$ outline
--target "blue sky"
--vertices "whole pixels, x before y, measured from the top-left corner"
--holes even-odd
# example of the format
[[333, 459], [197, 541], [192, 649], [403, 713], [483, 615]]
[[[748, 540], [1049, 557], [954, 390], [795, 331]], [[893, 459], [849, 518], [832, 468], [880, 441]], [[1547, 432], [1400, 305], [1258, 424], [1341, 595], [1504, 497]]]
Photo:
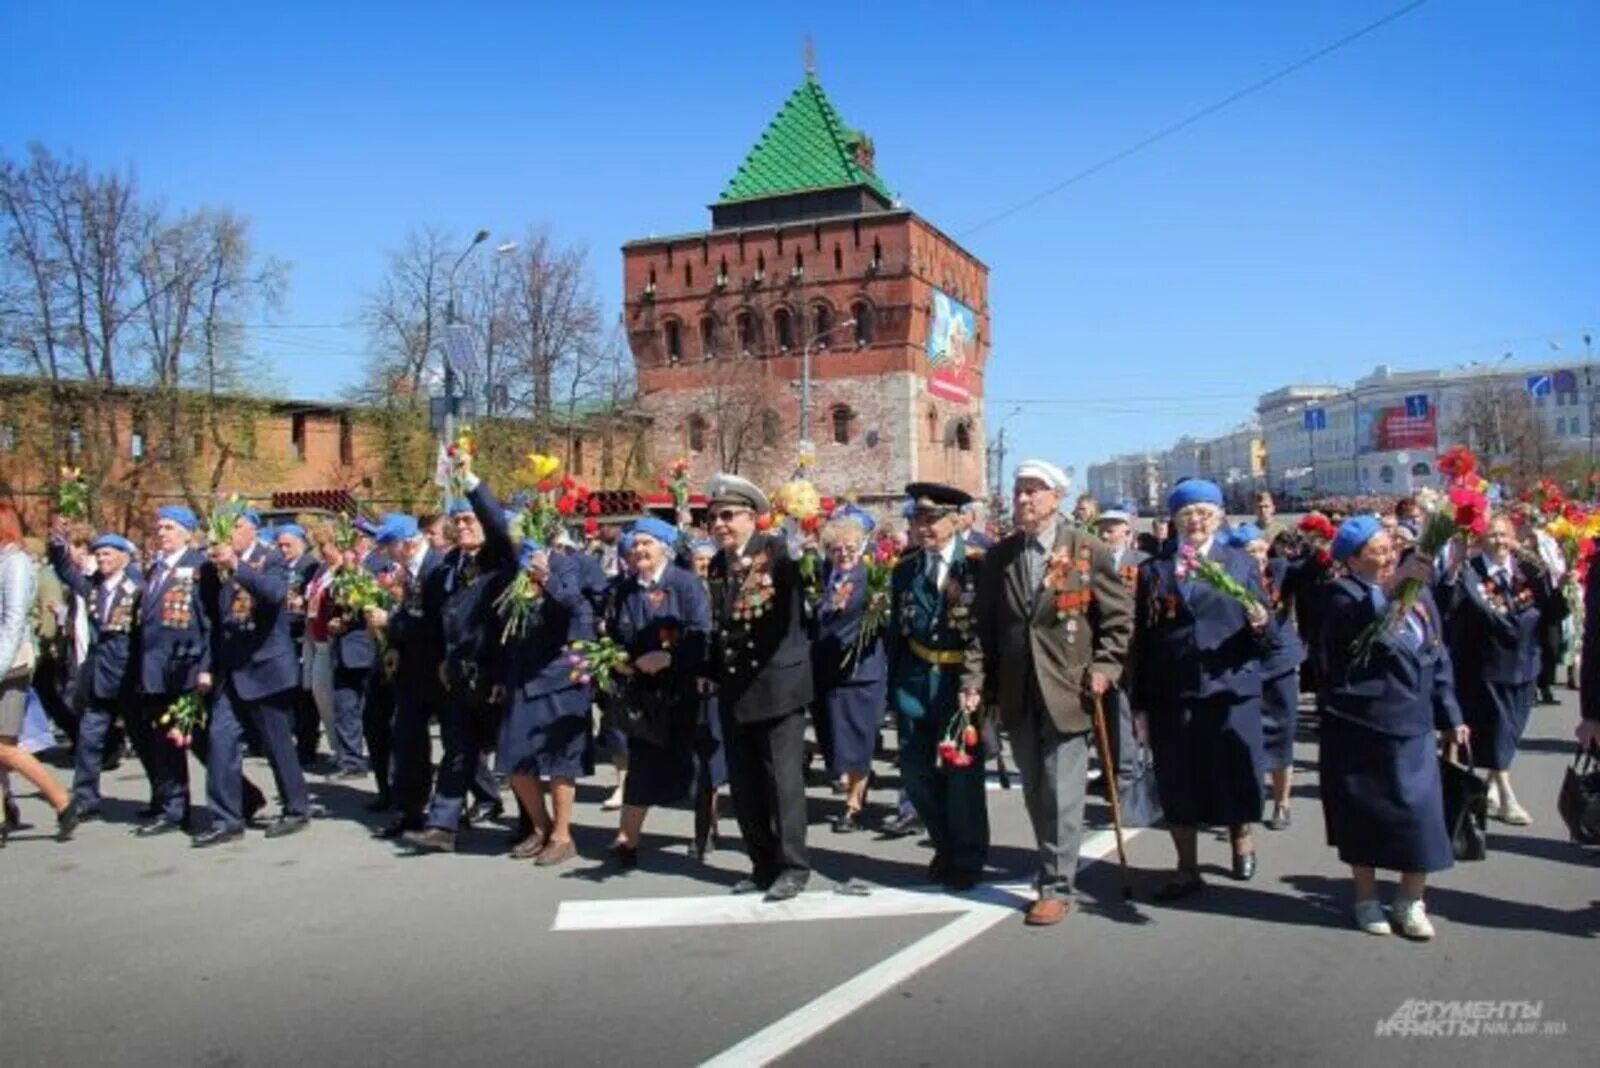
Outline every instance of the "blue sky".
[[[1214, 433], [1248, 416], [1256, 394], [1290, 381], [1347, 381], [1380, 364], [1446, 367], [1511, 351], [1531, 361], [1600, 327], [1596, 161], [1600, 159], [1599, 5], [1585, 0], [1439, 0], [1102, 173], [991, 226], [982, 221], [1401, 5], [1398, 0], [869, 5], [497, 4], [146, 3], [7, 4], [0, 26], [12, 47], [0, 72], [0, 146], [15, 156], [33, 138], [104, 167], [133, 166], [146, 190], [175, 206], [228, 205], [251, 218], [258, 247], [293, 263], [285, 324], [348, 323], [407, 229], [425, 224], [508, 236], [538, 223], [589, 249], [599, 289], [614, 315], [624, 240], [706, 226], [706, 209], [802, 74], [803, 36], [814, 36], [821, 80], [847, 120], [874, 136], [880, 173], [903, 200], [991, 265], [990, 433], [1004, 421], [1014, 457], [1039, 454], [1076, 467], [1113, 452], [1166, 444], [1182, 433]], [[296, 329], [259, 332], [294, 394], [332, 397], [358, 373], [365, 338], [358, 329]]]

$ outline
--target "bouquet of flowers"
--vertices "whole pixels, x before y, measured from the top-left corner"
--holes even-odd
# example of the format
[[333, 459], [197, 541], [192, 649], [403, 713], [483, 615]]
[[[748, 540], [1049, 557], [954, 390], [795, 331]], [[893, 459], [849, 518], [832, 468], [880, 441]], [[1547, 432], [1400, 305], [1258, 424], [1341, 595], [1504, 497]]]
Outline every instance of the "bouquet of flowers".
[[334, 578], [331, 587], [331, 594], [334, 604], [341, 614], [349, 618], [363, 619], [368, 608], [388, 610], [394, 605], [394, 596], [391, 590], [382, 585], [377, 578], [362, 567], [340, 569]]
[[444, 483], [450, 499], [458, 499], [466, 496], [466, 488], [458, 466], [453, 461], [460, 456], [475, 458], [479, 454], [475, 435], [471, 427], [465, 425], [459, 428], [456, 438], [445, 450], [445, 474]]
[[963, 768], [972, 766], [975, 760], [974, 752], [980, 744], [980, 734], [971, 714], [959, 707], [950, 720], [937, 746], [938, 761], [942, 767]]
[[358, 534], [349, 515], [340, 513], [334, 533], [335, 546], [342, 552], [349, 552], [356, 548], [358, 540]]
[[177, 748], [186, 749], [191, 744], [194, 734], [205, 725], [207, 714], [204, 704], [198, 694], [191, 692], [178, 697], [159, 718], [158, 724], [166, 728], [166, 736]]
[[60, 482], [57, 494], [56, 514], [70, 520], [82, 520], [88, 518], [90, 490], [81, 469], [73, 467], [61, 467], [60, 472]]
[[493, 605], [505, 622], [501, 637], [503, 644], [525, 632], [543, 596], [542, 586], [534, 577], [528, 565], [532, 560], [526, 560], [520, 564], [514, 579], [496, 599]]
[[619, 673], [628, 675], [630, 658], [628, 653], [612, 639], [604, 637], [592, 641], [582, 640], [572, 642], [568, 648], [569, 679], [575, 684], [592, 685], [601, 692], [614, 693], [616, 686], [614, 676]]
[[892, 606], [892, 574], [899, 561], [891, 542], [881, 539], [865, 557], [867, 592], [866, 605], [856, 641], [847, 652], [844, 663], [847, 669], [861, 657], [881, 632], [889, 617]]
[[690, 477], [691, 463], [685, 456], [672, 461], [668, 466], [666, 475], [659, 480], [660, 486], [671, 494], [675, 512], [681, 515], [687, 511], [690, 492]]
[[560, 458], [531, 452], [518, 474], [518, 480], [532, 488], [522, 496], [525, 503], [518, 528], [512, 534], [524, 540], [530, 538], [547, 547], [553, 542], [565, 521], [588, 511], [590, 491], [569, 476], [557, 480], [554, 476], [561, 466]]
[[209, 544], [214, 545], [226, 544], [230, 541], [237, 522], [246, 510], [246, 501], [240, 494], [231, 494], [224, 497], [219, 495], [217, 503], [206, 520], [206, 529]]
[[819, 515], [821, 511], [821, 498], [813, 483], [804, 479], [796, 479], [782, 485], [772, 496], [772, 503], [775, 512], [785, 516], [791, 516], [802, 523]]
[[1176, 576], [1179, 581], [1192, 578], [1205, 584], [1239, 603], [1248, 612], [1261, 607], [1261, 603], [1244, 585], [1230, 575], [1223, 566], [1208, 558], [1201, 556], [1193, 545], [1186, 544], [1179, 551], [1179, 558], [1176, 565]]
[[[1467, 532], [1481, 534], [1487, 527], [1489, 507], [1485, 491], [1486, 485], [1477, 475], [1477, 458], [1465, 447], [1455, 446], [1439, 459], [1439, 470], [1451, 479], [1447, 494], [1425, 489], [1416, 496], [1423, 518], [1415, 550], [1430, 560], [1435, 557], [1458, 535]], [[1365, 628], [1351, 645], [1351, 654], [1356, 663], [1363, 663], [1369, 658], [1376, 639], [1384, 633], [1400, 626], [1412, 611], [1424, 585], [1417, 579], [1407, 579], [1396, 588], [1384, 613]]]

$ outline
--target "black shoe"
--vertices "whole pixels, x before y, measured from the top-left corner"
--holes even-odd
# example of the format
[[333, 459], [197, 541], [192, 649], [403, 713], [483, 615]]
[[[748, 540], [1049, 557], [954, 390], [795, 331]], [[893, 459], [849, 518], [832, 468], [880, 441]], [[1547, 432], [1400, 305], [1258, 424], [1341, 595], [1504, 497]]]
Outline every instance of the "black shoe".
[[74, 800], [72, 805], [76, 811], [76, 820], [77, 824], [102, 820], [103, 814], [101, 808], [83, 808]]
[[1159, 888], [1152, 896], [1156, 902], [1169, 903], [1178, 901], [1200, 893], [1205, 888], [1205, 883], [1197, 873], [1183, 875]]
[[235, 828], [231, 829], [220, 826], [214, 826], [193, 838], [192, 845], [196, 848], [205, 848], [240, 841], [244, 838], [244, 828]]
[[609, 859], [613, 865], [623, 870], [632, 870], [638, 867], [638, 847], [630, 846], [619, 843], [614, 843], [609, 852]]
[[847, 811], [834, 818], [832, 826], [832, 832], [838, 834], [849, 834], [863, 830], [863, 826], [858, 818], [859, 814]]
[[374, 799], [370, 801], [364, 806], [366, 811], [376, 813], [388, 812], [392, 805], [390, 797], [386, 794], [379, 793]]
[[731, 889], [731, 895], [745, 895], [764, 892], [773, 884], [773, 880], [763, 880], [753, 876], [740, 879]]
[[418, 854], [451, 853], [456, 851], [456, 833], [442, 828], [427, 828], [422, 830], [405, 831], [400, 837], [400, 842]]
[[1539, 704], [1548, 706], [1559, 704], [1553, 693], [1551, 687], [1545, 686], [1539, 688]]
[[136, 812], [136, 817], [144, 822], [158, 817], [162, 814], [162, 810], [159, 805], [152, 803], [143, 807]]
[[504, 807], [500, 801], [480, 801], [469, 810], [467, 818], [470, 823], [477, 824], [484, 824], [498, 821], [504, 813]]
[[265, 797], [258, 794], [255, 799], [246, 801], [243, 814], [244, 822], [247, 826], [256, 823], [259, 813], [266, 808], [267, 803]]
[[1265, 821], [1265, 825], [1269, 830], [1278, 831], [1289, 829], [1292, 824], [1292, 818], [1291, 811], [1288, 805], [1275, 805], [1271, 817]]
[[1256, 853], [1252, 851], [1247, 853], [1237, 853], [1233, 854], [1232, 871], [1233, 878], [1240, 881], [1250, 881], [1254, 876], [1257, 869]]
[[765, 893], [764, 902], [773, 903], [789, 900], [800, 894], [805, 888], [809, 879], [809, 871], [787, 871], [778, 876]]
[[420, 817], [403, 817], [397, 817], [385, 826], [373, 832], [373, 837], [384, 840], [396, 840], [413, 831], [420, 831], [423, 825]]
[[900, 838], [922, 833], [924, 829], [922, 821], [913, 812], [896, 815], [885, 821], [880, 828], [880, 833], [887, 838]]
[[180, 823], [173, 823], [160, 818], [144, 823], [135, 830], [135, 835], [141, 838], [153, 838], [184, 831], [185, 827]]
[[85, 815], [79, 811], [77, 802], [70, 799], [68, 805], [58, 813], [56, 838], [58, 842], [65, 842], [70, 840], [75, 830]]
[[981, 871], [952, 867], [947, 870], [944, 880], [944, 885], [951, 890], [958, 892], [965, 892], [971, 890], [981, 882], [982, 876]]
[[309, 817], [302, 815], [284, 815], [272, 823], [265, 831], [265, 837], [270, 839], [275, 838], [286, 837], [305, 829], [309, 822]]

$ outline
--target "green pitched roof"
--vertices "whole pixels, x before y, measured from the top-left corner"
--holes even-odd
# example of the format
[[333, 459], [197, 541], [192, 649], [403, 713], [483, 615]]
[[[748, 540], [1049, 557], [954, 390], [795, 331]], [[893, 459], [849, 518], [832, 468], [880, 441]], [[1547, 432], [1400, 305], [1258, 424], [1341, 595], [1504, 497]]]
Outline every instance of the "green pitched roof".
[[860, 160], [857, 149], [864, 143], [870, 160], [871, 144], [866, 135], [847, 127], [815, 78], [808, 74], [802, 85], [796, 89], [743, 162], [720, 197], [721, 203], [758, 199], [832, 188], [866, 185], [887, 200], [892, 200], [891, 193], [874, 171]]

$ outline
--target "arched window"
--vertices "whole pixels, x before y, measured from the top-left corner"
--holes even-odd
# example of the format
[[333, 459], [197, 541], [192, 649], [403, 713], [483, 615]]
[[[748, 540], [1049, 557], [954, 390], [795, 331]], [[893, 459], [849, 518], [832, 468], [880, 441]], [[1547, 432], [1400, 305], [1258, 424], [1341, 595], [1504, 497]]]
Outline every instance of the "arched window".
[[742, 353], [747, 356], [755, 352], [759, 345], [759, 330], [758, 323], [754, 315], [748, 311], [740, 311], [736, 319], [736, 327], [738, 343]]
[[858, 301], [852, 307], [852, 316], [855, 321], [854, 327], [856, 346], [863, 347], [873, 343], [875, 330], [874, 315], [872, 306], [863, 301]]
[[707, 422], [700, 414], [690, 415], [687, 425], [688, 435], [688, 446], [691, 452], [702, 452], [705, 448], [706, 442]]
[[692, 265], [686, 262], [684, 269], [684, 282], [686, 288], [692, 288], [693, 282]]
[[827, 304], [818, 304], [813, 307], [812, 318], [813, 336], [817, 338], [816, 347], [820, 349], [825, 349], [829, 347], [832, 340], [830, 335], [834, 325], [834, 319], [832, 310]]
[[718, 323], [714, 316], [708, 315], [702, 318], [700, 325], [702, 355], [704, 359], [710, 359], [716, 357], [720, 343]]
[[880, 240], [874, 239], [873, 246], [871, 266], [874, 270], [882, 267], [882, 248]]
[[930, 406], [926, 414], [926, 423], [929, 442], [937, 443], [941, 440], [938, 427], [938, 417], [936, 409]]
[[835, 444], [848, 445], [851, 439], [851, 426], [855, 417], [854, 412], [846, 405], [835, 405], [831, 411], [831, 420], [833, 440]]
[[680, 325], [677, 321], [668, 319], [663, 326], [666, 353], [669, 363], [674, 364], [681, 362], [682, 356], [682, 333]]
[[971, 426], [969, 420], [961, 419], [956, 422], [954, 430], [955, 447], [960, 451], [971, 451], [972, 445], [972, 439]]
[[836, 243], [833, 250], [833, 256], [834, 268], [836, 272], [842, 272], [843, 268], [843, 263], [842, 250], [839, 244]]
[[1380, 468], [1379, 475], [1380, 481], [1386, 484], [1392, 483], [1395, 478], [1395, 473], [1394, 469], [1391, 465], [1385, 464]]
[[790, 312], [784, 308], [779, 308], [774, 313], [773, 318], [776, 342], [780, 351], [787, 351], [795, 347], [793, 321]]
[[1432, 472], [1429, 464], [1424, 462], [1420, 462], [1413, 465], [1412, 474], [1415, 477], [1425, 478], [1430, 476]]
[[761, 419], [761, 434], [762, 442], [765, 447], [774, 447], [778, 444], [781, 433], [781, 419], [773, 409], [767, 409], [762, 412]]
[[756, 281], [760, 281], [764, 279], [765, 275], [765, 270], [764, 253], [758, 252], [755, 276]]

